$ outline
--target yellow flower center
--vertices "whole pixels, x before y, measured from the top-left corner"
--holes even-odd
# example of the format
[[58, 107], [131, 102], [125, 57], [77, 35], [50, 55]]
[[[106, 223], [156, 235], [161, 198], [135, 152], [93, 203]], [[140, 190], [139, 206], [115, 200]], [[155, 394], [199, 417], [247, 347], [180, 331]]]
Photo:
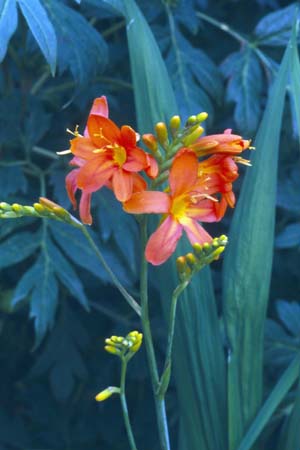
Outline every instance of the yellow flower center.
[[172, 202], [171, 209], [171, 213], [174, 217], [175, 219], [179, 220], [186, 216], [186, 210], [188, 205], [186, 200], [185, 196], [178, 196], [180, 197], [175, 197]]
[[114, 162], [118, 164], [121, 168], [125, 162], [127, 158], [127, 154], [125, 148], [116, 144], [114, 144], [113, 151], [113, 158]]

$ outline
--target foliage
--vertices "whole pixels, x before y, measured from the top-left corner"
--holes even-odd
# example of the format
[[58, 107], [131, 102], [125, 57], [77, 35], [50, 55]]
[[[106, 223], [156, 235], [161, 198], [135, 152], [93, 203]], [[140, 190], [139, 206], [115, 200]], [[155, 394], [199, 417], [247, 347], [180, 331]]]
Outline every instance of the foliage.
[[[64, 186], [68, 158], [55, 153], [69, 147], [66, 128], [74, 129], [78, 123], [82, 132], [93, 97], [108, 95], [112, 116], [120, 123], [138, 124], [139, 132], [149, 132], [156, 121], [167, 120], [177, 112], [185, 118], [205, 109], [209, 114], [209, 132], [220, 132], [229, 127], [254, 141], [256, 150], [251, 153], [253, 167], [248, 172], [233, 219], [222, 279], [220, 263], [212, 274], [217, 287], [213, 293], [210, 273], [206, 270], [191, 284], [181, 302], [175, 344], [174, 371], [168, 396], [168, 411], [173, 447], [182, 450], [227, 450], [264, 449], [297, 450], [294, 443], [300, 408], [299, 381], [299, 247], [300, 243], [299, 118], [300, 67], [294, 28], [294, 41], [290, 41], [294, 22], [297, 16], [296, 4], [281, 0], [257, 0], [254, 9], [251, 2], [188, 0], [167, 1], [75, 0], [0, 0], [0, 202], [30, 204], [45, 195], [69, 209]], [[91, 449], [124, 450], [127, 446], [117, 399], [97, 406], [92, 399], [101, 384], [117, 382], [115, 361], [101, 351], [104, 336], [125, 333], [140, 326], [78, 230], [60, 222], [30, 218], [0, 221], [0, 380], [0, 449]], [[107, 189], [94, 195], [92, 208], [96, 223], [91, 233], [109, 264], [132, 295], [137, 292], [140, 248], [135, 218], [124, 213]], [[155, 448], [157, 440], [150, 386], [146, 376], [144, 349], [140, 351], [128, 369], [128, 399], [139, 448]], [[151, 321], [155, 330], [155, 345], [162, 365], [165, 336], [162, 310], [167, 314], [169, 305], [167, 299], [175, 284], [174, 266], [168, 264], [163, 269], [151, 272]], [[266, 321], [265, 352], [265, 373], [262, 379], [262, 344], [267, 305], [270, 318]], [[228, 232], [229, 223], [209, 228], [216, 235]], [[191, 250], [183, 243], [180, 249], [181, 255]], [[221, 283], [224, 287], [223, 306], [221, 299]], [[158, 288], [163, 286], [161, 300]]]

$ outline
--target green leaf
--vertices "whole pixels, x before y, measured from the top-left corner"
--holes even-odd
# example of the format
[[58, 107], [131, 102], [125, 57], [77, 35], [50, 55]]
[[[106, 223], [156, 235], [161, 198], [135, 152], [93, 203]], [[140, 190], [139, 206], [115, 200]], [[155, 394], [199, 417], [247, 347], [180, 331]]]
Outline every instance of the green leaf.
[[124, 4], [125, 14], [127, 25], [126, 29], [127, 33], [132, 79], [134, 87], [134, 92], [137, 122], [138, 122], [138, 131], [141, 133], [150, 132], [156, 122], [163, 121], [168, 121], [171, 116], [178, 113], [175, 99], [168, 73], [155, 39], [143, 15], [134, 0], [127, 0]]
[[[246, 434], [243, 438], [237, 450], [250, 450], [262, 431], [281, 402], [299, 375], [300, 365], [300, 359], [298, 355], [289, 366], [280, 378], [276, 385], [262, 407], [252, 423], [248, 429]], [[292, 448], [289, 450], [296, 450], [296, 448]], [[280, 450], [284, 450], [281, 447]], [[299, 429], [299, 422], [298, 427]]]
[[[25, 424], [22, 419], [18, 415], [13, 416], [8, 412], [7, 408], [0, 408], [0, 427], [1, 431], [0, 438], [0, 443], [19, 449], [24, 449], [24, 447], [30, 447], [31, 442], [30, 437], [26, 429]], [[7, 447], [3, 447], [3, 450], [7, 450]]]
[[19, 6], [36, 41], [50, 66], [52, 75], [54, 75], [56, 66], [57, 56], [57, 41], [54, 27], [49, 19], [46, 11], [39, 0], [18, 0]]
[[300, 337], [300, 305], [295, 302], [289, 302], [282, 300], [278, 300], [276, 303], [276, 307], [278, 315], [280, 319], [290, 333], [296, 337]]
[[279, 248], [289, 248], [293, 247], [298, 246], [300, 245], [300, 223], [294, 223], [286, 226], [282, 232], [276, 237], [276, 247]]
[[90, 80], [97, 73], [105, 68], [107, 61], [107, 48], [105, 43], [101, 36], [89, 23], [82, 15], [67, 6], [62, 2], [55, 0], [43, 0], [45, 6], [56, 32], [58, 43], [58, 66], [61, 72], [65, 71], [68, 67], [77, 83], [82, 84], [87, 84]]
[[32, 378], [38, 377], [46, 372], [49, 372], [49, 379], [52, 390], [57, 400], [62, 401], [66, 401], [71, 394], [74, 388], [76, 379], [83, 380], [87, 378], [87, 371], [82, 357], [81, 352], [87, 345], [89, 340], [87, 332], [77, 318], [67, 306], [63, 303], [59, 318], [52, 332], [46, 342], [45, 348], [28, 375]]
[[88, 300], [86, 296], [81, 282], [78, 276], [70, 264], [60, 251], [57, 246], [53, 243], [51, 239], [47, 239], [47, 251], [49, 252], [49, 256], [53, 262], [53, 268], [54, 272], [57, 277], [66, 287], [70, 292], [80, 303], [86, 310], [89, 310]]
[[11, 38], [17, 27], [18, 20], [16, 4], [16, 0], [0, 0], [0, 62], [3, 60], [6, 54], [8, 45]]
[[[293, 56], [292, 63], [290, 67], [290, 86], [291, 92], [290, 100], [293, 106], [292, 110], [295, 114], [296, 124], [298, 133], [298, 137], [300, 137], [300, 107], [298, 99], [300, 98], [300, 64], [298, 50], [296, 46], [293, 49]], [[297, 27], [299, 28], [299, 23]], [[299, 34], [299, 29], [298, 31]]]
[[12, 305], [13, 306], [18, 305], [17, 304], [28, 296], [37, 282], [39, 282], [40, 271], [39, 266], [38, 264], [34, 264], [28, 271], [23, 274], [18, 283], [14, 292], [14, 294], [11, 301]]
[[297, 3], [294, 3], [284, 8], [278, 9], [262, 18], [258, 23], [255, 29], [255, 35], [259, 40], [259, 45], [276, 46], [285, 46], [288, 44], [291, 34], [293, 24], [295, 19], [296, 13]]
[[261, 102], [263, 82], [263, 77], [262, 70], [259, 59], [254, 51], [251, 47], [247, 46], [240, 51], [232, 54], [222, 63], [222, 70], [225, 76], [229, 79], [227, 87], [226, 96], [227, 100], [235, 103], [234, 118], [239, 130], [251, 137], [256, 130], [260, 120], [261, 112]]
[[20, 232], [4, 241], [0, 246], [0, 269], [16, 264], [32, 255], [39, 245], [40, 243], [40, 233], [34, 234], [27, 232]]
[[223, 95], [223, 86], [220, 74], [217, 68], [210, 58], [202, 51], [193, 47], [183, 36], [180, 31], [175, 29], [175, 23], [173, 29], [171, 26], [172, 38], [172, 45], [168, 54], [167, 61], [168, 68], [173, 84], [180, 111], [184, 118], [201, 111], [206, 111], [211, 115], [213, 112], [212, 99], [220, 103]]
[[36, 262], [37, 268], [37, 279], [32, 291], [30, 305], [30, 316], [34, 321], [35, 332], [36, 336], [35, 347], [37, 347], [41, 342], [46, 333], [53, 325], [58, 302], [58, 285], [49, 256], [46, 250], [44, 250], [39, 257], [38, 261]]
[[286, 51], [275, 82], [271, 90], [265, 112], [254, 144], [256, 148], [252, 158], [252, 167], [247, 171], [231, 227], [228, 248], [225, 253], [223, 277], [224, 291], [224, 319], [230, 347], [228, 358], [228, 411], [229, 449], [233, 450], [240, 441], [247, 425], [255, 416], [262, 400], [263, 335], [271, 274], [274, 233], [275, 209], [278, 153], [281, 123], [290, 62], [292, 55], [292, 47], [296, 44], [294, 38]]
[[1, 201], [11, 194], [14, 194], [18, 192], [26, 192], [28, 185], [27, 180], [20, 166], [16, 166], [10, 167], [0, 167], [0, 183]]
[[300, 418], [300, 381], [298, 384], [294, 405], [291, 414], [286, 422], [284, 427], [283, 427], [282, 431], [278, 445], [278, 450], [300, 450], [299, 428]]

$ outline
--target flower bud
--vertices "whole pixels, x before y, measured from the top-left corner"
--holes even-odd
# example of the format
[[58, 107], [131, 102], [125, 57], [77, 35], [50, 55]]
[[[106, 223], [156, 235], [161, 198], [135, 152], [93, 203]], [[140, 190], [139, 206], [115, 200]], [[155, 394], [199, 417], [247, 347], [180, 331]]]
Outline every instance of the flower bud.
[[204, 121], [208, 118], [208, 113], [204, 112], [199, 113], [196, 117], [197, 117], [197, 121], [200, 123]]
[[204, 128], [200, 126], [198, 126], [198, 127], [188, 134], [182, 138], [182, 141], [185, 146], [188, 146], [194, 143], [200, 137], [204, 130]]
[[164, 145], [167, 143], [168, 139], [168, 132], [166, 124], [164, 122], [160, 122], [155, 125], [155, 129], [159, 143], [162, 145]]
[[118, 393], [119, 395], [120, 391], [120, 388], [113, 386], [109, 386], [111, 387], [108, 387], [99, 393], [95, 396], [95, 400], [99, 402], [103, 401], [107, 399], [114, 394]]
[[181, 124], [181, 119], [179, 115], [176, 115], [171, 118], [169, 123], [172, 135], [175, 136], [177, 132], [180, 128]]
[[150, 133], [142, 135], [142, 140], [143, 142], [152, 153], [154, 154], [157, 152], [158, 148], [158, 144], [157, 139], [153, 134]]
[[196, 124], [197, 122], [197, 116], [195, 115], [193, 115], [189, 117], [188, 118], [186, 122], [186, 126], [191, 126]]
[[104, 348], [107, 352], [115, 355], [119, 355], [121, 354], [121, 350], [115, 347], [110, 345], [106, 345]]

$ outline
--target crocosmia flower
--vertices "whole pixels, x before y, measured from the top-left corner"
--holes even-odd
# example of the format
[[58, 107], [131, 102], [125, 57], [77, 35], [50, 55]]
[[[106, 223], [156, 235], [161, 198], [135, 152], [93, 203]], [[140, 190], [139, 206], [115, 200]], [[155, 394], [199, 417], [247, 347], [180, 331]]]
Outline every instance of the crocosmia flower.
[[206, 183], [201, 181], [198, 176], [198, 160], [195, 152], [188, 149], [179, 152], [178, 156], [176, 156], [171, 167], [169, 177], [169, 182], [170, 188], [169, 192], [147, 191], [134, 193], [130, 199], [123, 204], [124, 210], [130, 213], [138, 214], [145, 213], [160, 213], [164, 215], [163, 221], [155, 232], [151, 235], [146, 247], [145, 252], [146, 259], [154, 265], [159, 265], [166, 261], [171, 255], [175, 251], [177, 243], [184, 230], [191, 244], [210, 242], [212, 238], [197, 221], [213, 222], [218, 220], [218, 201], [209, 195], [206, 187]]
[[233, 134], [231, 134], [232, 129], [227, 129], [221, 134], [209, 135], [199, 138], [196, 142], [189, 146], [191, 148], [195, 151], [198, 156], [204, 156], [212, 154], [218, 154], [237, 155], [246, 149], [249, 148], [250, 142], [249, 140], [243, 140], [241, 136]]
[[67, 177], [66, 182], [67, 190], [72, 204], [76, 207], [75, 191], [81, 188], [82, 194], [80, 205], [80, 216], [84, 223], [92, 224], [90, 209], [91, 194], [104, 186], [111, 188], [118, 200], [123, 202], [128, 200], [134, 192], [146, 189], [146, 183], [139, 172], [144, 171], [151, 178], [156, 178], [158, 171], [158, 167], [154, 158], [137, 146], [138, 134], [129, 126], [125, 125], [120, 128], [108, 117], [108, 108], [105, 96], [95, 100], [88, 119], [86, 128], [83, 136], [77, 135], [70, 142], [71, 146], [70, 150], [74, 157], [69, 164], [77, 166]]

